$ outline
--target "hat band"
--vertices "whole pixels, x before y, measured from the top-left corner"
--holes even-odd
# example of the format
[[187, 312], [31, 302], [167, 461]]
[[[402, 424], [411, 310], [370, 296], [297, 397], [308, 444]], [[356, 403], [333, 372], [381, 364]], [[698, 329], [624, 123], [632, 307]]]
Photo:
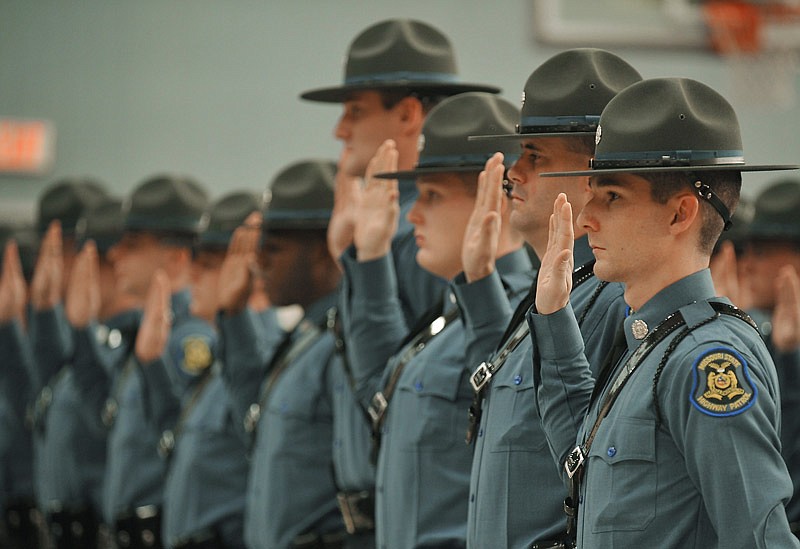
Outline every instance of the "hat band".
[[[426, 156], [421, 156], [418, 161], [416, 168], [436, 168], [459, 167], [474, 166], [478, 169], [482, 169], [485, 164], [494, 153], [488, 154], [454, 155]], [[511, 155], [507, 155], [505, 159], [510, 160]]]
[[649, 167], [674, 167], [726, 165], [744, 165], [743, 150], [677, 150], [675, 151], [654, 151], [611, 153], [597, 154], [590, 162], [590, 168], [595, 169], [611, 169]]
[[263, 217], [267, 223], [271, 220], [313, 221], [322, 220], [328, 220], [331, 216], [331, 209], [317, 209], [277, 210], [271, 211], [268, 209]]
[[520, 124], [517, 125], [517, 133], [524, 134], [549, 133], [556, 132], [578, 132], [595, 131], [599, 123], [600, 115], [585, 115], [583, 116], [535, 116], [521, 117]]
[[454, 83], [458, 82], [458, 78], [456, 74], [448, 73], [420, 72], [403, 71], [395, 71], [397, 72], [381, 73], [345, 77], [344, 85], [354, 85], [378, 83], [401, 81], [426, 82], [439, 82]]

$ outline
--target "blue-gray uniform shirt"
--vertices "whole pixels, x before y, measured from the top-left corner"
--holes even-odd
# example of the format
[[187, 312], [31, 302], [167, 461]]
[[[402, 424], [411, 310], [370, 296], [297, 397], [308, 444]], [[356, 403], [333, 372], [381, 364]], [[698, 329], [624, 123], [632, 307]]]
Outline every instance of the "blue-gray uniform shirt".
[[[157, 451], [163, 426], [170, 424], [170, 417], [151, 417], [153, 407], [159, 405], [147, 399], [144, 368], [132, 354], [121, 375], [118, 385], [118, 411], [108, 439], [108, 455], [104, 485], [104, 519], [111, 524], [122, 514], [130, 513], [137, 508], [150, 505], [160, 506], [162, 502], [164, 477], [166, 464]], [[187, 289], [172, 295], [171, 302], [173, 317], [173, 325], [167, 345], [171, 347], [178, 345], [172, 338], [179, 331], [182, 323], [189, 321], [189, 309], [190, 295]], [[183, 375], [177, 371], [180, 365], [169, 363], [176, 380]], [[173, 414], [172, 420], [177, 417], [177, 408], [168, 408], [167, 413]], [[197, 335], [202, 338], [209, 336], [208, 328]], [[198, 329], [206, 323], [197, 323]], [[156, 368], [157, 364], [145, 365]]]
[[[245, 497], [249, 464], [247, 454], [249, 447], [239, 417], [233, 410], [234, 406], [227, 386], [221, 377], [222, 363], [217, 362], [209, 376], [197, 384], [187, 395], [177, 424], [174, 428], [175, 447], [171, 455], [164, 492], [164, 507], [163, 538], [169, 547], [195, 536], [199, 537], [215, 530], [228, 548], [244, 547], [244, 525]], [[274, 309], [269, 309], [258, 315], [266, 329], [260, 337], [260, 343], [264, 348], [277, 346], [283, 336]]]
[[[578, 547], [696, 547], [753, 548], [800, 547], [800, 542], [790, 532], [784, 506], [791, 495], [791, 482], [780, 452], [780, 389], [772, 360], [759, 334], [744, 321], [723, 314], [714, 320], [715, 312], [708, 303], [715, 291], [707, 268], [678, 281], [663, 289], [623, 322], [628, 350], [611, 373], [611, 381], [638, 343], [633, 331], [652, 330], [673, 311], [680, 310], [688, 325], [697, 327], [679, 342], [660, 369], [662, 358], [678, 332], [673, 332], [651, 352], [629, 378], [596, 435], [585, 465], [578, 516]], [[537, 394], [547, 437], [556, 454], [564, 458], [576, 443], [583, 443], [597, 416], [610, 382], [589, 406], [593, 385], [583, 346], [570, 306], [551, 315], [528, 315], [541, 353], [541, 383]]]
[[17, 320], [0, 325], [0, 354], [3, 364], [2, 384], [0, 382], [0, 404], [3, 424], [0, 433], [0, 506], [23, 499], [32, 500], [34, 495], [33, 472], [32, 433], [25, 423], [25, 411], [33, 396], [32, 383], [33, 367], [33, 355], [29, 341], [21, 325]]
[[[35, 439], [37, 501], [39, 508], [45, 512], [63, 510], [77, 510], [88, 507], [100, 514], [102, 487], [106, 458], [107, 431], [99, 427], [102, 408], [83, 393], [80, 383], [82, 372], [76, 372], [76, 368], [85, 368], [88, 362], [99, 361], [98, 367], [106, 369], [124, 344], [129, 345], [130, 341], [125, 342], [121, 333], [109, 345], [108, 334], [136, 317], [136, 313], [124, 313], [99, 326], [94, 324], [80, 330], [75, 330], [73, 355], [49, 381], [45, 390], [49, 395], [49, 404], [36, 414]], [[92, 344], [86, 341], [90, 336], [96, 340]]]
[[[777, 350], [772, 342], [772, 324], [770, 314], [760, 310], [756, 310], [749, 313], [758, 324], [776, 367], [781, 395], [781, 414], [782, 418], [781, 429], [782, 453], [792, 479], [793, 489], [793, 497], [787, 505], [787, 515], [791, 523], [800, 522], [800, 416], [797, 412], [800, 408], [800, 349], [783, 352]], [[799, 523], [794, 528], [800, 527]]]
[[[260, 402], [260, 418], [256, 427], [247, 492], [245, 519], [245, 540], [249, 548], [284, 549], [300, 534], [321, 534], [344, 530], [337, 508], [332, 466], [332, 414], [327, 370], [336, 359], [332, 335], [325, 330], [327, 311], [336, 304], [337, 293], [332, 293], [309, 306], [297, 328], [290, 334], [291, 344], [280, 348], [291, 354], [293, 345], [320, 330], [307, 347], [290, 361], [277, 377], [271, 378], [272, 369], [263, 384], [252, 379], [251, 384], [257, 387], [255, 398], [247, 405], [240, 394], [235, 396], [238, 407], [249, 408], [252, 403]], [[264, 400], [263, 391], [271, 382], [272, 386]], [[236, 364], [226, 363], [225, 368], [235, 368]], [[274, 366], [280, 365], [280, 357]]]
[[[349, 363], [357, 358], [346, 345], [345, 351], [349, 365], [337, 360], [330, 370], [330, 386], [334, 388], [332, 399], [334, 423], [333, 453], [337, 487], [344, 491], [370, 491], [374, 489], [374, 465], [369, 461], [370, 429], [363, 410], [353, 392], [350, 377], [345, 368], [352, 369]], [[394, 339], [384, 345], [377, 344], [372, 349], [385, 353], [382, 365], [400, 343], [410, 327], [424, 314], [439, 297], [446, 286], [446, 281], [421, 268], [416, 261], [417, 246], [413, 234], [413, 225], [407, 221], [407, 214], [417, 197], [415, 180], [399, 180], [400, 195], [399, 199], [400, 211], [398, 229], [392, 241], [391, 252], [397, 283], [393, 291], [403, 315], [403, 328], [392, 334]], [[351, 280], [353, 274], [345, 267], [338, 307], [338, 313], [345, 342], [350, 339], [351, 324], [350, 317], [377, 314], [355, 296], [353, 291], [365, 282], [361, 280]], [[342, 259], [346, 267], [349, 258], [355, 257], [355, 249], [351, 247]]]
[[[550, 452], [535, 404], [531, 366], [533, 349], [530, 338], [526, 338], [514, 350], [484, 390], [481, 419], [476, 436], [470, 483], [467, 547], [478, 549], [486, 547], [528, 548], [533, 541], [551, 539], [565, 530], [563, 503], [566, 490]], [[500, 345], [506, 343], [499, 341], [511, 317], [510, 306], [502, 300], [498, 277], [494, 275], [470, 284], [456, 284], [456, 293], [466, 321], [470, 366], [472, 371]], [[587, 313], [581, 324], [581, 333], [593, 358], [603, 357], [613, 338], [616, 319], [622, 320], [625, 306], [619, 284], [600, 285], [600, 281], [593, 277], [573, 290], [571, 297], [579, 314]], [[574, 256], [576, 268], [589, 263], [593, 258], [585, 236], [575, 241]], [[465, 413], [462, 421], [466, 430], [467, 420]]]
[[[464, 545], [469, 477], [472, 449], [464, 444], [465, 420], [471, 397], [467, 374], [463, 323], [454, 320], [406, 364], [398, 382], [384, 422], [377, 472], [376, 514], [377, 546], [382, 547], [411, 547], [441, 544]], [[405, 351], [394, 348], [393, 357], [383, 366], [384, 354], [370, 354], [371, 349], [390, 345], [405, 324], [398, 311], [394, 288], [397, 280], [388, 255], [378, 260], [360, 263], [349, 257], [345, 266], [354, 279], [354, 295], [370, 313], [362, 318], [353, 317], [353, 334], [350, 343], [359, 359], [353, 363], [356, 389], [364, 406], [368, 405], [373, 395], [384, 388]], [[531, 284], [530, 262], [524, 249], [498, 259], [497, 268], [504, 281], [509, 298], [515, 302]], [[456, 308], [454, 295], [449, 290], [441, 301], [445, 312]]]

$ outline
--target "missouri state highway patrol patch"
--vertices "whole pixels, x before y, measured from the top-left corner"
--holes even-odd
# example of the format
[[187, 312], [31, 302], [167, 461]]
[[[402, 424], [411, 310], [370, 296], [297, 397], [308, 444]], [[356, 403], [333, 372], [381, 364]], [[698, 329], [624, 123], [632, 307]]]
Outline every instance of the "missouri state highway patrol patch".
[[757, 395], [757, 390], [751, 381], [748, 373], [746, 360], [736, 351], [726, 348], [717, 348], [706, 351], [695, 361], [693, 369], [694, 378], [691, 399], [693, 406], [707, 415], [718, 417], [732, 416], [742, 413], [755, 403]]

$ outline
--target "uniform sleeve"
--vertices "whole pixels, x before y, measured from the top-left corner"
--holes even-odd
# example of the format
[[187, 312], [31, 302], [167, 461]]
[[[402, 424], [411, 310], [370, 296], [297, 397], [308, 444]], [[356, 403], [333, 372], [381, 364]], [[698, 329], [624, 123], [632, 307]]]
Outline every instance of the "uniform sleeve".
[[[220, 331], [223, 364], [222, 376], [231, 399], [231, 409], [236, 423], [242, 427], [246, 412], [252, 404], [258, 402], [260, 390], [268, 365], [277, 346], [274, 343], [274, 338], [266, 336], [267, 326], [263, 320], [258, 318], [256, 313], [247, 307], [241, 313], [230, 316], [222, 314], [218, 316], [218, 324]], [[265, 345], [265, 341], [272, 342], [272, 345]]]
[[57, 305], [55, 308], [33, 312], [30, 335], [34, 356], [35, 373], [34, 382], [34, 390], [37, 394], [52, 378], [69, 359], [72, 352], [72, 339], [71, 329], [66, 319], [62, 305]]
[[346, 335], [347, 353], [354, 380], [356, 393], [363, 404], [367, 405], [375, 392], [379, 390], [379, 383], [390, 357], [395, 353], [408, 332], [408, 328], [398, 297], [397, 280], [391, 255], [367, 262], [357, 262], [352, 247], [342, 258], [349, 285], [349, 292], [344, 331]]
[[473, 370], [494, 352], [512, 316], [512, 309], [500, 276], [496, 269], [491, 275], [475, 282], [467, 283], [463, 274], [459, 275], [452, 284], [453, 289], [462, 312], [462, 317], [465, 327], [467, 369]]
[[791, 522], [800, 521], [800, 412], [800, 369], [800, 349], [790, 352], [774, 352], [773, 357], [775, 362], [781, 395], [781, 430], [782, 454], [786, 462], [792, 479], [793, 489], [793, 498], [787, 506], [787, 514]]
[[768, 355], [756, 356], [747, 351], [742, 352], [728, 343], [701, 342], [690, 351], [668, 362], [663, 371], [664, 384], [658, 395], [663, 420], [679, 451], [685, 456], [687, 472], [702, 496], [704, 504], [718, 537], [718, 547], [800, 547], [797, 539], [790, 533], [784, 507], [791, 494], [791, 482], [781, 454], [778, 427], [780, 422], [779, 391], [773, 365]]
[[74, 330], [75, 351], [72, 365], [73, 377], [80, 397], [79, 401], [85, 416], [90, 420], [86, 423], [99, 433], [108, 429], [102, 421], [102, 411], [111, 392], [111, 378], [109, 373], [113, 371], [113, 365], [106, 363], [107, 354], [101, 351], [99, 344], [94, 336], [96, 326], [92, 323], [83, 328]]
[[22, 420], [25, 416], [25, 410], [27, 405], [33, 398], [31, 375], [33, 368], [33, 358], [30, 345], [18, 321], [13, 321], [0, 326], [0, 357], [2, 357], [2, 372], [0, 390], [8, 411]]
[[584, 353], [584, 343], [571, 304], [563, 309], [550, 315], [528, 314], [534, 353], [534, 399], [548, 443], [559, 471], [563, 474], [563, 466], [565, 458], [575, 445], [588, 408], [594, 384], [589, 365]]

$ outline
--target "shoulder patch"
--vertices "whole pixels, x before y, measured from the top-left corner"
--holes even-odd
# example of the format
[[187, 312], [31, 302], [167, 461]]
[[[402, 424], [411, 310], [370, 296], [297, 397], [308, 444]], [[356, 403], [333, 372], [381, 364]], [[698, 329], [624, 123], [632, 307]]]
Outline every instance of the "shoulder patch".
[[183, 359], [180, 366], [188, 373], [196, 375], [211, 365], [213, 361], [213, 354], [210, 347], [209, 342], [206, 338], [199, 336], [187, 336], [180, 342], [183, 350]]
[[711, 416], [722, 417], [737, 415], [745, 411], [755, 403], [757, 396], [757, 391], [749, 376], [746, 360], [737, 352], [728, 348], [717, 348], [706, 351], [696, 359], [693, 368], [693, 384], [690, 399], [693, 406], [703, 413]]

